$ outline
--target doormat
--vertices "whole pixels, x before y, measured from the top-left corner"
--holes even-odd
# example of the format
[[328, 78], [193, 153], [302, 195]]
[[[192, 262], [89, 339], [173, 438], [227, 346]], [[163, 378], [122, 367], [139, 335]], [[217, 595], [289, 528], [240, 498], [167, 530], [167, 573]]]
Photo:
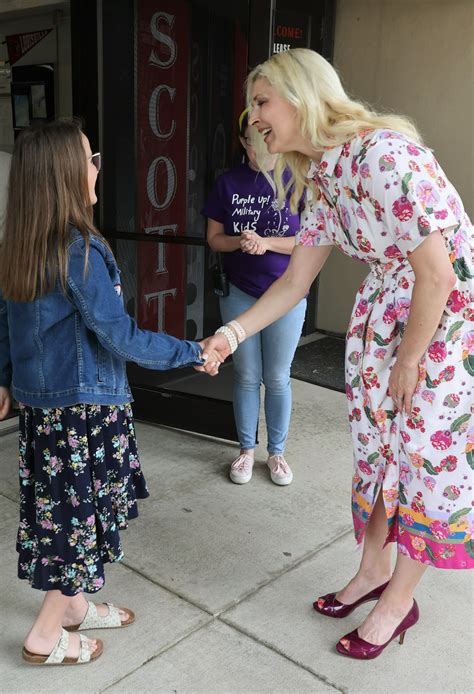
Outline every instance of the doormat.
[[300, 380], [341, 392], [345, 392], [344, 364], [345, 346], [345, 340], [341, 338], [325, 337], [300, 347], [296, 351], [291, 370], [291, 376]]

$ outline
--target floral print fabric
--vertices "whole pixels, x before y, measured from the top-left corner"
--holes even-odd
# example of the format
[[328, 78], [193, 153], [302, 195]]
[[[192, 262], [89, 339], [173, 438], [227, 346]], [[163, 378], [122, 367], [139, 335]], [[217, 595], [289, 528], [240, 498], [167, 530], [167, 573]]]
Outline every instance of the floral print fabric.
[[[473, 470], [474, 466], [474, 390], [473, 229], [458, 195], [430, 151], [395, 132], [381, 130], [363, 133], [351, 141], [324, 154], [319, 165], [313, 164], [308, 175], [314, 181], [314, 193], [303, 214], [297, 243], [308, 246], [335, 245], [347, 255], [370, 264], [370, 272], [357, 294], [347, 335], [346, 362], [346, 387], [355, 463], [351, 498], [356, 541], [361, 542], [378, 492], [382, 489], [389, 528], [388, 540], [396, 540], [400, 552], [416, 560], [442, 568], [465, 568], [474, 566]], [[409, 417], [397, 410], [388, 391], [388, 379], [408, 317], [415, 277], [407, 258], [431, 232], [441, 230], [457, 279], [438, 327], [420, 364], [420, 377]]]
[[138, 459], [131, 406], [107, 406], [80, 404], [72, 407], [43, 409], [22, 406], [20, 410], [20, 523], [17, 541], [19, 577], [28, 580], [33, 587], [42, 590], [59, 589], [63, 594], [71, 596], [81, 591], [94, 593], [104, 586], [104, 563], [118, 561], [123, 556], [118, 529], [126, 528], [130, 519], [138, 515], [136, 498], [147, 498], [148, 492]]

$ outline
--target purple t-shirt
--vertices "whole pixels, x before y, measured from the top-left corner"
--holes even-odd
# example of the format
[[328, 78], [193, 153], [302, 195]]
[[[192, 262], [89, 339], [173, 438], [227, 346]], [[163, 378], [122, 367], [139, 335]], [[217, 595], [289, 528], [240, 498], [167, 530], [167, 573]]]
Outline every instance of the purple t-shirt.
[[[264, 237], [283, 237], [294, 236], [299, 228], [299, 214], [292, 214], [287, 202], [281, 210], [276, 196], [264, 175], [251, 169], [246, 163], [221, 175], [216, 181], [213, 189], [202, 211], [203, 215], [223, 224], [225, 233], [231, 236], [240, 235], [243, 230], [249, 229]], [[243, 291], [254, 297], [259, 298], [275, 280], [279, 278], [287, 268], [290, 255], [268, 251], [261, 255], [253, 255], [237, 251], [222, 253], [223, 265], [231, 283]]]

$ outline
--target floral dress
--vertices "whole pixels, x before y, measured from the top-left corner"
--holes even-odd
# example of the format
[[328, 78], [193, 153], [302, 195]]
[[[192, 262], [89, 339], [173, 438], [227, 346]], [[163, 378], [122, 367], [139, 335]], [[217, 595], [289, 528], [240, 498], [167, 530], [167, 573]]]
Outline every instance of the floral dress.
[[80, 404], [70, 407], [44, 409], [20, 406], [20, 523], [17, 541], [19, 577], [28, 580], [33, 587], [44, 591], [57, 589], [70, 597], [81, 591], [94, 593], [104, 586], [104, 563], [123, 559], [118, 529], [127, 528], [128, 520], [138, 515], [136, 498], [147, 498], [148, 492], [138, 459], [131, 405], [109, 406]]
[[[361, 542], [378, 493], [382, 489], [388, 524], [388, 541], [396, 541], [401, 554], [440, 568], [466, 568], [474, 566], [473, 470], [474, 466], [474, 390], [473, 229], [458, 195], [430, 151], [394, 131], [379, 130], [362, 133], [344, 145], [325, 152], [319, 165], [313, 164], [307, 177], [313, 180], [313, 194], [303, 214], [297, 243], [308, 246], [335, 245], [347, 255], [370, 264], [370, 271], [357, 294], [347, 334], [346, 361], [346, 387], [355, 463], [352, 490], [352, 508], [356, 541]], [[409, 416], [397, 410], [388, 390], [389, 375], [408, 317], [415, 278], [408, 257], [430, 233], [441, 230], [457, 279], [433, 338], [419, 365], [420, 376]]]

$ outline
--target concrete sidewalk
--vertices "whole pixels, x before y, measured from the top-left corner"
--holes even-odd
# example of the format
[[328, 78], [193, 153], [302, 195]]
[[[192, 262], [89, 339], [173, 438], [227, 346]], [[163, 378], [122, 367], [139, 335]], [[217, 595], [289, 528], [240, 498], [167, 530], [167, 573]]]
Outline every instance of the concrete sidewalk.
[[0, 573], [1, 579], [0, 692], [126, 692], [196, 694], [296, 694], [312, 692], [467, 694], [474, 691], [472, 668], [473, 644], [473, 597], [471, 576], [466, 572], [428, 570], [417, 594], [422, 619], [408, 634], [403, 648], [393, 642], [377, 661], [355, 662], [337, 655], [334, 646], [340, 636], [356, 627], [371, 608], [366, 604], [344, 620], [328, 620], [312, 611], [311, 604], [315, 596], [339, 588], [357, 567], [359, 557], [353, 541], [349, 501], [352, 461], [344, 395], [294, 380], [294, 412], [286, 456], [296, 474], [293, 484], [283, 489], [272, 484], [265, 466], [264, 440], [257, 452], [257, 463], [252, 481], [243, 487], [231, 484], [226, 475], [237, 447], [222, 441], [147, 425], [137, 424], [141, 459], [152, 497], [140, 503], [140, 515], [122, 535], [125, 553], [124, 563], [109, 566], [101, 599], [132, 607], [137, 613], [137, 623], [128, 629], [96, 632], [106, 642], [104, 655], [96, 664], [67, 668], [34, 668], [21, 662], [21, 644], [43, 596], [16, 579], [17, 481], [17, 434], [0, 437]]

